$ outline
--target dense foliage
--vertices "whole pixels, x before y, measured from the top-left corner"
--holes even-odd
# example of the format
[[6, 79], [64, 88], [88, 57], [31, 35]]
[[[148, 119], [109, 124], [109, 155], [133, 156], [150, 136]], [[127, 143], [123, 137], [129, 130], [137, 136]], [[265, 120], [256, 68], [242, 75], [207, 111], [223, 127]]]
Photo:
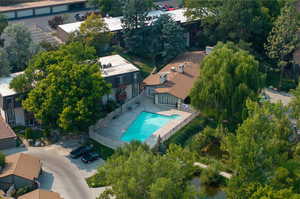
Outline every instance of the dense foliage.
[[79, 37], [82, 37], [82, 40], [86, 45], [91, 46], [95, 48], [97, 52], [97, 56], [105, 53], [109, 47], [112, 36], [112, 34], [109, 30], [106, 23], [105, 22], [100, 16], [95, 14], [90, 14], [92, 15], [88, 16], [86, 20], [81, 24], [80, 29], [80, 33]]
[[264, 76], [259, 70], [259, 64], [257, 60], [246, 51], [239, 49], [232, 43], [222, 44], [224, 43], [219, 43], [211, 53], [207, 56], [206, 56], [201, 64], [201, 69], [199, 77], [190, 93], [192, 105], [203, 113], [220, 121], [227, 120], [234, 123], [241, 121], [246, 100], [249, 98], [255, 100], [264, 84]]
[[266, 0], [268, 1], [253, 0], [249, 1], [239, 0], [230, 1], [226, 0], [217, 1], [211, 0], [206, 1], [198, 0], [186, 0], [185, 3], [188, 9], [187, 13], [190, 17], [203, 19], [202, 27], [203, 29], [202, 42], [214, 44], [218, 41], [231, 41], [238, 42], [241, 40], [253, 44], [254, 49], [261, 51], [263, 50], [263, 45], [269, 32], [272, 27], [272, 21], [279, 13], [280, 5], [278, 0]]
[[1, 59], [0, 66], [0, 76], [4, 76], [8, 74], [9, 74], [10, 68], [10, 67], [7, 54], [5, 50], [2, 48], [0, 48], [0, 61]]
[[[116, 199], [128, 198], [171, 199], [191, 199], [195, 197], [195, 192], [186, 181], [193, 174], [193, 154], [186, 150], [172, 144], [165, 156], [159, 156], [152, 153], [148, 146], [134, 142], [134, 143], [126, 145], [122, 148], [117, 150], [113, 156], [103, 165], [105, 166], [99, 168], [98, 172], [102, 177], [97, 179], [104, 181], [107, 185], [111, 185], [111, 190], [108, 192], [116, 197]], [[105, 198], [108, 193], [103, 193], [99, 198]]]
[[276, 20], [273, 28], [268, 37], [267, 43], [265, 44], [265, 48], [267, 52], [267, 55], [277, 63], [277, 66], [281, 72], [280, 81], [280, 88], [283, 74], [286, 67], [292, 64], [293, 60], [293, 53], [297, 47], [299, 41], [298, 30], [299, 24], [297, 11], [294, 5], [288, 3], [282, 10], [280, 16]]
[[224, 149], [228, 152], [230, 163], [234, 173], [233, 177], [229, 182], [227, 193], [230, 198], [242, 199], [245, 198], [250, 198], [258, 195], [257, 191], [262, 191], [261, 188], [252, 188], [254, 182], [262, 185], [269, 185], [273, 189], [277, 191], [285, 189], [291, 189], [292, 192], [299, 193], [300, 178], [297, 174], [300, 162], [296, 161], [290, 154], [291, 150], [293, 147], [293, 128], [287, 114], [287, 109], [280, 104], [272, 104], [266, 103], [262, 105], [248, 101], [247, 105], [249, 117], [244, 121], [238, 129], [235, 134], [228, 135], [224, 141]]
[[37, 45], [32, 41], [31, 34], [27, 28], [23, 25], [19, 24], [11, 24], [5, 28], [0, 38], [4, 40], [4, 45], [3, 47], [6, 52], [8, 56], [8, 60], [11, 68], [13, 72], [22, 70], [27, 66], [28, 62], [34, 54], [35, 55], [39, 50], [39, 46]]
[[12, 81], [11, 86], [17, 90], [24, 92], [29, 91], [28, 96], [22, 103], [24, 108], [29, 111], [34, 113], [36, 119], [46, 126], [55, 127], [59, 127], [65, 130], [75, 132], [87, 130], [89, 126], [95, 123], [104, 114], [101, 110], [101, 100], [103, 95], [107, 94], [110, 90], [110, 86], [106, 84], [99, 69], [99, 65], [84, 63], [87, 59], [92, 59], [95, 54], [95, 50], [80, 43], [72, 43], [62, 47], [58, 50], [54, 51], [44, 52], [35, 57], [30, 66], [25, 70], [25, 74], [19, 76]]
[[103, 16], [109, 16], [113, 17], [122, 16], [123, 14], [123, 8], [125, 1], [126, 0], [88, 0], [88, 3], [96, 8], [99, 8], [100, 11]]

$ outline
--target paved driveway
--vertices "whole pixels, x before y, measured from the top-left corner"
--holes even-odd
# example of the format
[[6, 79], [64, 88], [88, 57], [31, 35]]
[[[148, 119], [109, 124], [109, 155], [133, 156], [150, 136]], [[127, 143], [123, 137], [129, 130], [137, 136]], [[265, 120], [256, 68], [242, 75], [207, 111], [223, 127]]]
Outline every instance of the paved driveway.
[[95, 199], [105, 189], [93, 189], [89, 188], [85, 180], [85, 178], [90, 176], [94, 174], [99, 166], [105, 161], [99, 160], [91, 164], [83, 164], [79, 159], [73, 160], [68, 157], [69, 152], [75, 145], [69, 147], [58, 145], [52, 145], [47, 147], [30, 147], [26, 149], [20, 150], [19, 149], [5, 152], [6, 154], [10, 154], [14, 153], [21, 152], [27, 153], [35, 156], [41, 159], [43, 164], [43, 169], [44, 171], [39, 180], [41, 184], [41, 188], [58, 192], [65, 199]]

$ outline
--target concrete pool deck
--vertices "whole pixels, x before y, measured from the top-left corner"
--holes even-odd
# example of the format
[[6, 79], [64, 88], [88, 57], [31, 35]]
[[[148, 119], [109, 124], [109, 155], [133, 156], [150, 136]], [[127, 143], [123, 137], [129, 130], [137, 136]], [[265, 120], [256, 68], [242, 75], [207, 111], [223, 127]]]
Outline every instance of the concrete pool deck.
[[120, 146], [126, 142], [121, 141], [121, 137], [126, 131], [130, 125], [137, 117], [141, 112], [145, 111], [154, 113], [168, 116], [175, 115], [179, 115], [180, 118], [169, 121], [168, 123], [153, 133], [145, 142], [151, 146], [155, 145], [156, 141], [159, 136], [164, 140], [170, 136], [170, 133], [187, 121], [193, 114], [191, 113], [177, 110], [175, 107], [170, 107], [162, 105], [157, 105], [153, 103], [153, 99], [143, 96], [141, 96], [136, 100], [140, 102], [140, 105], [136, 106], [130, 110], [124, 109], [122, 113], [116, 118], [108, 121], [100, 127], [94, 129], [94, 133], [97, 136], [91, 136], [94, 140], [95, 138], [101, 143], [115, 148], [118, 146]]

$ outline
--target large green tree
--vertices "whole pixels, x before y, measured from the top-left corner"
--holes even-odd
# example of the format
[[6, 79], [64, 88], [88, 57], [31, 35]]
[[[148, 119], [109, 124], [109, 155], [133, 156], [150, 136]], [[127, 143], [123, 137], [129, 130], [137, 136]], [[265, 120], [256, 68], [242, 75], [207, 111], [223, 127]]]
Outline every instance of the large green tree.
[[82, 64], [78, 64], [67, 60], [61, 63], [51, 65], [48, 69], [48, 74], [45, 78], [41, 80], [35, 85], [34, 89], [30, 91], [27, 98], [22, 103], [25, 109], [33, 113], [36, 119], [46, 126], [59, 127], [67, 131], [73, 131], [77, 132], [86, 131], [90, 125], [94, 124], [101, 116], [101, 104], [102, 96], [109, 93], [110, 89], [109, 85], [107, 85], [101, 75], [101, 72], [98, 65]]
[[[104, 180], [106, 184], [111, 185], [111, 192], [116, 199], [134, 198], [139, 199], [141, 198], [146, 199], [190, 199], [195, 198], [195, 191], [190, 186], [188, 182], [188, 178], [192, 176], [194, 155], [190, 152], [175, 145], [170, 146], [169, 150], [165, 155], [161, 156], [153, 154], [147, 146], [134, 143], [134, 147], [130, 146], [132, 144], [125, 145], [124, 149], [121, 149], [108, 160], [103, 166], [99, 168], [98, 173], [103, 177], [98, 180]], [[104, 199], [104, 196], [99, 197]]]
[[23, 25], [19, 24], [11, 24], [5, 28], [0, 38], [4, 40], [4, 49], [8, 55], [8, 59], [13, 71], [21, 71], [27, 66], [28, 62], [32, 56], [36, 54], [39, 50], [39, 49], [38, 45], [34, 44], [33, 40], [32, 39], [31, 34], [27, 28]]
[[280, 78], [280, 82], [279, 86], [281, 87], [281, 82], [285, 69], [288, 65], [292, 64], [293, 58], [293, 52], [297, 47], [299, 42], [298, 29], [299, 26], [297, 10], [293, 4], [287, 4], [282, 10], [280, 16], [276, 20], [273, 28], [268, 37], [267, 42], [265, 45], [268, 57], [276, 61], [278, 67], [281, 72]]
[[159, 64], [163, 64], [167, 63], [172, 59], [186, 50], [186, 39], [184, 35], [184, 30], [171, 16], [167, 15], [161, 15], [151, 26], [148, 31], [150, 34], [147, 35], [148, 39], [148, 45], [144, 47], [148, 49], [147, 55], [148, 53], [152, 59]]
[[45, 51], [33, 57], [29, 65], [24, 72], [24, 73], [14, 78], [9, 86], [20, 93], [24, 93], [28, 92], [34, 88], [35, 83], [43, 79], [48, 75], [50, 66], [52, 65], [61, 63], [67, 60], [71, 61], [75, 63], [79, 63], [88, 60], [93, 60], [96, 56], [96, 52], [94, 48], [87, 46], [82, 43], [78, 42], [74, 42], [67, 45], [62, 45], [58, 50], [50, 51]]
[[203, 38], [201, 42], [208, 44], [214, 44], [218, 41], [231, 41], [238, 42], [242, 40], [246, 42], [251, 43], [253, 48], [259, 52], [263, 51], [263, 44], [266, 40], [267, 35], [272, 27], [272, 22], [278, 12], [279, 4], [277, 0], [266, 1], [256, 0], [247, 1], [243, 0], [222, 0], [218, 1], [210, 0], [186, 0], [187, 11], [187, 15], [193, 18], [202, 18], [202, 23], [201, 27], [203, 30], [200, 39]]
[[147, 27], [147, 17], [149, 12], [153, 6], [153, 1], [151, 0], [129, 0], [125, 2], [124, 6], [124, 10], [122, 22], [123, 31], [124, 39], [127, 50], [131, 53], [139, 55], [145, 53], [145, 46], [147, 42], [146, 37], [148, 28]]
[[0, 76], [4, 76], [8, 74], [9, 74], [10, 70], [9, 60], [8, 62], [8, 60], [6, 51], [2, 48], [0, 48], [0, 61], [1, 59], [0, 66]]
[[108, 15], [112, 17], [114, 17], [121, 16], [123, 13], [123, 8], [125, 1], [126, 0], [88, 0], [88, 3], [94, 7], [97, 8], [99, 8], [100, 12], [103, 16], [107, 16]]
[[4, 29], [8, 26], [8, 22], [4, 15], [0, 14], [0, 35], [1, 35]]
[[206, 56], [201, 64], [201, 68], [199, 77], [194, 86], [190, 94], [191, 102], [194, 107], [207, 115], [219, 120], [217, 121], [227, 120], [234, 123], [239, 122], [242, 120], [243, 111], [245, 107], [245, 103], [248, 98], [255, 100], [264, 84], [264, 75], [259, 70], [259, 64], [257, 60], [246, 51], [239, 49], [232, 43], [222, 44], [224, 43], [219, 43], [211, 53], [207, 56]]
[[[225, 138], [223, 148], [228, 152], [230, 165], [234, 172], [233, 177], [229, 182], [228, 190], [227, 191], [229, 198], [234, 198], [238, 199], [249, 198], [252, 193], [251, 191], [247, 191], [251, 183], [269, 184], [278, 189], [276, 190], [287, 188], [292, 188], [294, 187], [287, 184], [289, 174], [283, 169], [279, 169], [282, 167], [292, 168], [286, 163], [290, 161], [288, 154], [293, 143], [289, 140], [294, 133], [292, 125], [287, 114], [288, 109], [279, 104], [274, 104], [266, 103], [262, 105], [257, 103], [248, 101], [247, 105], [248, 117], [241, 125], [236, 132], [236, 134], [230, 134]], [[283, 178], [287, 181], [282, 181]]]
[[99, 56], [104, 54], [107, 50], [110, 44], [110, 42], [112, 38], [112, 34], [108, 28], [106, 23], [105, 23], [104, 19], [99, 16], [95, 14], [92, 14], [81, 24], [80, 29], [80, 36], [78, 37], [83, 37], [82, 40], [86, 45], [92, 46], [96, 49], [97, 53]]
[[22, 103], [25, 109], [34, 113], [36, 119], [40, 121], [43, 125], [53, 127], [59, 127], [67, 131], [71, 131], [75, 132], [88, 130], [86, 129], [95, 122], [102, 116], [101, 105], [102, 96], [110, 92], [110, 86], [106, 84], [101, 75], [99, 65], [86, 63], [86, 60], [92, 60], [95, 56], [95, 49], [87, 46], [81, 43], [70, 43], [72, 44], [64, 45], [55, 51], [43, 52], [34, 58], [26, 70], [24, 74], [17, 77], [13, 80], [10, 86], [19, 92], [28, 92], [28, 96]]

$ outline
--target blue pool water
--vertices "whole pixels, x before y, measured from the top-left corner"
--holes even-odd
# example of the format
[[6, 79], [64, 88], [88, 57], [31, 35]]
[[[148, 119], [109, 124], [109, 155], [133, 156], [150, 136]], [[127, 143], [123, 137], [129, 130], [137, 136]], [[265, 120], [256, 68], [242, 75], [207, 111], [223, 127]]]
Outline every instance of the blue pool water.
[[180, 116], [179, 115], [167, 116], [162, 115], [148, 112], [141, 112], [137, 117], [131, 124], [125, 133], [122, 135], [121, 140], [127, 142], [129, 142], [133, 140], [144, 141], [148, 138], [156, 131], [165, 125], [171, 120], [180, 118]]

